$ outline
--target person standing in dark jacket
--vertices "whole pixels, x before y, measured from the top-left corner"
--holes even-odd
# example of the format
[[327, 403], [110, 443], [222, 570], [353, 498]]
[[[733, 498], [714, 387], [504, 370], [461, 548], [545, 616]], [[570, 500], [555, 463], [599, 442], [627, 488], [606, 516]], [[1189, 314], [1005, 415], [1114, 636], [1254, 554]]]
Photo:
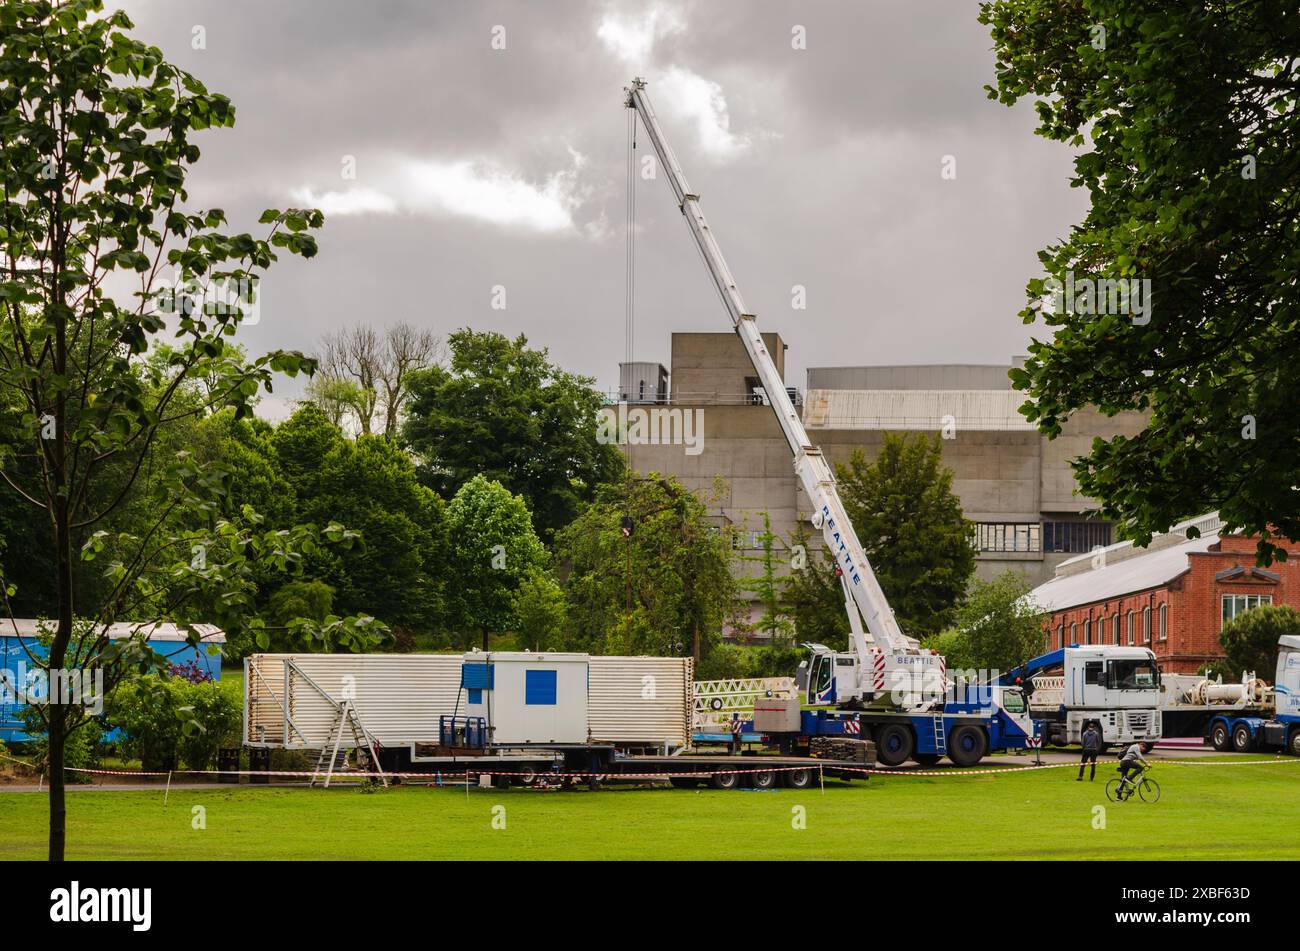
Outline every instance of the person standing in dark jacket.
[[1082, 757], [1076, 781], [1082, 781], [1085, 765], [1091, 764], [1090, 781], [1095, 779], [1097, 760], [1100, 750], [1102, 737], [1101, 732], [1095, 721], [1089, 721], [1081, 737], [1082, 749]]

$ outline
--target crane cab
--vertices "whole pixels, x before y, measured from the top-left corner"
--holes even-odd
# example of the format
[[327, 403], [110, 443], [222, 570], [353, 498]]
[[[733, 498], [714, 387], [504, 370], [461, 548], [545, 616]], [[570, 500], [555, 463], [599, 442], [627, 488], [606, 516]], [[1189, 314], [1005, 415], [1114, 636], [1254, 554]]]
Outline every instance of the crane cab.
[[851, 653], [833, 651], [824, 645], [813, 643], [807, 643], [800, 645], [809, 651], [809, 656], [799, 664], [796, 674], [796, 683], [805, 703], [812, 706], [833, 706], [857, 697], [859, 683], [856, 656]]

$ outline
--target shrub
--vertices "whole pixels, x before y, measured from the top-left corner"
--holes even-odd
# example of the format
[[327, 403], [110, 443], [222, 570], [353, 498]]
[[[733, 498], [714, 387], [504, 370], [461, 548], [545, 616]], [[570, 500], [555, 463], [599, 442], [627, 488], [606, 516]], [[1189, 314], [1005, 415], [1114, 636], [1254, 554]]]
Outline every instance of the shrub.
[[192, 769], [207, 769], [219, 748], [237, 743], [242, 713], [240, 700], [231, 686], [215, 681], [192, 683], [180, 678], [161, 678], [155, 675], [148, 675], [118, 687], [110, 702], [110, 720], [126, 734], [121, 744], [125, 755], [138, 757], [146, 771], [165, 771], [185, 766]]

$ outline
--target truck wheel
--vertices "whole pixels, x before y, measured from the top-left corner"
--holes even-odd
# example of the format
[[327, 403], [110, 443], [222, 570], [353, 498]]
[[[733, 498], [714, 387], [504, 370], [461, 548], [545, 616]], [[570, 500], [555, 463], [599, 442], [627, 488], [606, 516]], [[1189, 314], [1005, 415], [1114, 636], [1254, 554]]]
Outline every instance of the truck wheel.
[[753, 789], [764, 790], [771, 789], [776, 786], [777, 779], [777, 775], [774, 771], [766, 770], [762, 770], [752, 773], [750, 777]]
[[956, 766], [967, 767], [977, 764], [986, 755], [988, 748], [988, 741], [984, 732], [980, 727], [970, 724], [963, 724], [954, 728], [948, 739], [948, 756]]
[[814, 779], [812, 770], [808, 769], [792, 769], [784, 773], [784, 780], [786, 787], [794, 789], [809, 789], [813, 784]]
[[1224, 722], [1220, 721], [1214, 724], [1210, 734], [1210, 738], [1211, 744], [1216, 751], [1225, 752], [1229, 750], [1230, 746], [1230, 732], [1227, 726]]
[[1296, 729], [1291, 734], [1288, 746], [1289, 754], [1296, 756], [1300, 756], [1300, 729]]
[[714, 773], [710, 780], [710, 784], [714, 789], [725, 790], [736, 789], [739, 785], [739, 774], [732, 772], [727, 772], [723, 773]]
[[1238, 723], [1234, 728], [1232, 732], [1232, 744], [1235, 751], [1241, 753], [1250, 752], [1254, 746], [1254, 739], [1251, 734], [1249, 727], [1244, 723]]
[[897, 766], [903, 764], [912, 756], [914, 745], [910, 728], [901, 724], [889, 724], [880, 728], [877, 737], [877, 756], [880, 763], [889, 766]]
[[918, 753], [913, 755], [912, 759], [917, 763], [922, 766], [928, 767], [936, 765], [941, 759], [943, 755], [936, 753], [930, 753], [926, 754]]

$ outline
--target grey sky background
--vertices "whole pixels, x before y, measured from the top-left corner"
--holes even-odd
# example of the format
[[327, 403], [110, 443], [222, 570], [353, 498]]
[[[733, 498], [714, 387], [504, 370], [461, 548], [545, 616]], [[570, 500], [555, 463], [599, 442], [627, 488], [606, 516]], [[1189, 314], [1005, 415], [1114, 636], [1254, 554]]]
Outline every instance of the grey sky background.
[[[760, 326], [780, 332], [789, 345], [787, 378], [802, 388], [807, 366], [950, 362], [1007, 362], [1030, 338], [1017, 316], [1040, 248], [1064, 235], [1083, 215], [1087, 196], [1068, 187], [1071, 153], [1034, 135], [1031, 108], [1008, 109], [984, 97], [993, 76], [991, 45], [972, 0], [720, 0], [489, 2], [433, 0], [123, 0], [140, 36], [237, 104], [237, 126], [200, 137], [204, 155], [189, 179], [192, 205], [224, 207], [236, 228], [253, 231], [262, 208], [312, 204], [327, 212], [315, 260], [282, 259], [265, 280], [261, 321], [239, 336], [252, 352], [281, 347], [311, 350], [322, 334], [351, 323], [407, 321], [445, 333], [462, 326], [524, 334], [563, 365], [614, 388], [624, 348], [626, 114], [621, 89], [634, 74], [646, 77], [656, 109]], [[730, 326], [661, 175], [638, 186], [637, 359], [668, 362], [670, 332], [725, 330]], [[262, 412], [278, 417], [299, 388], [281, 385]], [[807, 287], [807, 310], [791, 309], [791, 286]], [[491, 308], [493, 285], [506, 287], [506, 310]], [[940, 177], [945, 155], [956, 157], [956, 180]], [[806, 29], [806, 50], [791, 49], [793, 27]], [[355, 180], [342, 177], [346, 156], [355, 157]], [[492, 49], [497, 26], [504, 28], [505, 50]]]

